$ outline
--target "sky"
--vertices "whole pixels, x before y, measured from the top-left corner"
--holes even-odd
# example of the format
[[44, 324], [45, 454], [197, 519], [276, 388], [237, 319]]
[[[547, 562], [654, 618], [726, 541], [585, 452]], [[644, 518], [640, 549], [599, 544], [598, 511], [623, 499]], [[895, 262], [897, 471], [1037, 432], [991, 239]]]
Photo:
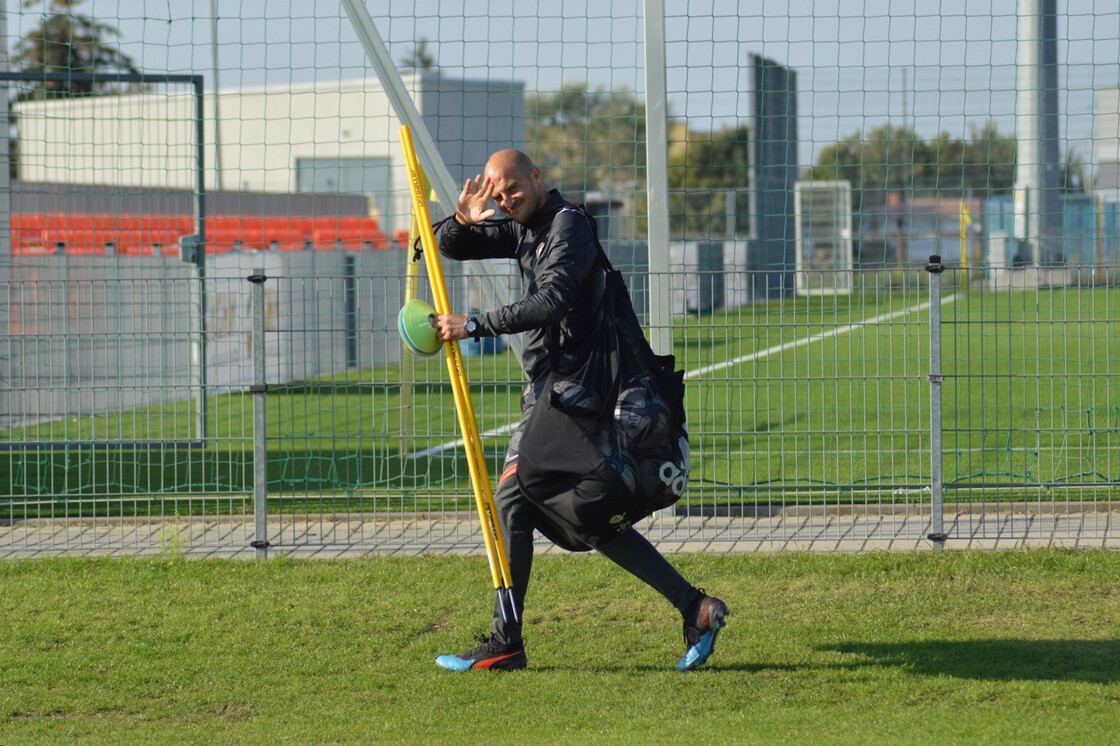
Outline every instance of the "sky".
[[[734, 125], [746, 116], [747, 56], [753, 52], [793, 68], [798, 76], [802, 165], [806, 165], [824, 145], [886, 123], [912, 126], [927, 140], [942, 132], [962, 137], [992, 118], [1003, 133], [1015, 132], [1017, 0], [666, 0], [666, 71], [670, 116], [687, 118], [693, 129]], [[638, 0], [367, 0], [366, 4], [395, 61], [406, 57], [419, 39], [427, 39], [438, 64], [450, 74], [472, 78], [519, 79], [531, 90], [556, 90], [565, 81], [644, 93], [643, 3]], [[202, 73], [212, 80], [211, 7], [216, 4], [220, 87], [258, 87], [373, 75], [339, 2], [327, 0], [83, 0], [76, 9], [120, 29], [120, 46], [147, 70]], [[1095, 90], [1120, 85], [1120, 8], [1115, 0], [1058, 0], [1060, 129], [1066, 145], [1091, 164]], [[21, 8], [23, 0], [0, 0], [7, 5], [9, 44], [41, 19], [43, 3]]]

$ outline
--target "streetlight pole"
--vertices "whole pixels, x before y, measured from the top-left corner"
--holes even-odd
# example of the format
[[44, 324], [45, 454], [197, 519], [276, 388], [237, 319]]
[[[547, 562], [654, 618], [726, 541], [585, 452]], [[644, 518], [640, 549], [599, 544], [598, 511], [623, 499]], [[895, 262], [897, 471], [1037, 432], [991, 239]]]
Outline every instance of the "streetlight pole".
[[223, 188], [221, 147], [222, 143], [220, 131], [221, 124], [219, 99], [220, 77], [218, 42], [218, 29], [217, 0], [211, 0], [211, 50], [213, 83], [212, 94], [214, 129], [213, 135], [214, 149], [214, 192], [220, 192]]

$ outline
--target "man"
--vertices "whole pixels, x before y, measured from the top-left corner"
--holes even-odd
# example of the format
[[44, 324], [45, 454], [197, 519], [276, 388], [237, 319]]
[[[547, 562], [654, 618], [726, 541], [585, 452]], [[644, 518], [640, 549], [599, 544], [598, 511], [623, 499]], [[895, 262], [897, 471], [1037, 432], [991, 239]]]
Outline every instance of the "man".
[[[453, 217], [440, 228], [439, 251], [455, 261], [505, 257], [518, 261], [525, 288], [521, 299], [507, 306], [471, 316], [456, 314], [440, 315], [435, 322], [441, 342], [514, 333], [526, 334], [522, 363], [529, 381], [522, 399], [522, 418], [509, 446], [504, 469], [494, 497], [507, 547], [515, 601], [522, 619], [533, 554], [533, 531], [543, 523], [540, 511], [519, 488], [516, 477], [520, 437], [550, 369], [547, 348], [549, 328], [559, 323], [559, 355], [576, 348], [594, 331], [605, 286], [605, 272], [600, 263], [594, 232], [586, 215], [544, 186], [541, 173], [524, 152], [504, 149], [491, 155], [482, 174], [465, 182]], [[726, 604], [689, 584], [640, 533], [631, 527], [595, 549], [657, 590], [682, 613], [686, 651], [677, 666], [681, 671], [693, 669], [708, 660], [728, 611]], [[507, 670], [524, 668], [527, 663], [520, 620], [506, 619], [496, 604], [491, 634], [468, 653], [439, 656], [436, 664], [452, 670], [492, 669]], [[491, 199], [510, 220], [488, 221], [496, 212], [488, 206]]]

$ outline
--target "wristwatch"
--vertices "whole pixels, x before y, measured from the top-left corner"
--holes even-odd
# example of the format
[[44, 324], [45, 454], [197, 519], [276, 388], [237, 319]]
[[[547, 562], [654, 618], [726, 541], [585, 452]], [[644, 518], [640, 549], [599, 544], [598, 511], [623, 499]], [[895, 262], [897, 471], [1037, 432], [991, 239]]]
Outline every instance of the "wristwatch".
[[472, 315], [467, 320], [465, 323], [465, 330], [471, 339], [478, 339], [480, 330], [479, 324], [476, 317]]

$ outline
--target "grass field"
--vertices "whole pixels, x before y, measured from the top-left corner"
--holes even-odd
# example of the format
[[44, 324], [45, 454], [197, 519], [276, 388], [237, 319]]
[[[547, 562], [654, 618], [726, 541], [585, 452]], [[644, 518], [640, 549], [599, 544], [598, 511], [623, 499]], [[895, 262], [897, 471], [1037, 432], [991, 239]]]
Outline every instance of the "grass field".
[[538, 557], [527, 612], [528, 670], [503, 674], [453, 674], [434, 667], [434, 656], [462, 648], [487, 625], [491, 600], [484, 563], [477, 557], [380, 558], [343, 561], [185, 561], [172, 556], [148, 560], [41, 560], [0, 563], [0, 743], [232, 743], [236, 742], [497, 744], [772, 743], [1109, 743], [1120, 733], [1120, 553], [1036, 551], [1007, 553], [727, 556], [674, 556], [686, 576], [729, 601], [731, 617], [710, 665], [686, 675], [672, 669], [682, 651], [678, 617], [661, 599], [598, 555]]
[[[930, 479], [929, 290], [913, 285], [890, 293], [874, 288], [854, 295], [781, 299], [674, 322], [674, 350], [687, 371], [704, 371], [689, 380], [688, 404], [693, 450], [692, 500], [706, 502], [809, 501], [922, 486]], [[994, 292], [948, 288], [942, 305], [943, 457], [947, 489], [983, 484], [1002, 486], [982, 499], [1023, 499], [1023, 490], [1116, 490], [1120, 478], [1120, 292], [1104, 287]], [[458, 436], [441, 357], [411, 362], [411, 373], [396, 364], [327, 379], [272, 386], [268, 398], [269, 493], [295, 510], [319, 508], [325, 499], [333, 509], [360, 510], [436, 502], [447, 508], [468, 507], [467, 469], [458, 448], [444, 447]], [[97, 496], [160, 500], [162, 512], [192, 512], [205, 494], [235, 498], [208, 504], [211, 510], [244, 509], [252, 481], [252, 396], [238, 392], [209, 398], [210, 437], [205, 448], [82, 449], [90, 440], [133, 441], [191, 438], [191, 402], [41, 424], [0, 433], [2, 441], [70, 443], [72, 447], [12, 452], [0, 456], [0, 486], [19, 498], [39, 498], [35, 510], [72, 512], [74, 502], [97, 513], [141, 509], [117, 500], [94, 506]], [[496, 470], [507, 440], [504, 429], [515, 421], [522, 380], [516, 361], [508, 354], [466, 358], [482, 432], [495, 432], [486, 441], [491, 470]], [[433, 446], [437, 450], [420, 459], [408, 456]]]

